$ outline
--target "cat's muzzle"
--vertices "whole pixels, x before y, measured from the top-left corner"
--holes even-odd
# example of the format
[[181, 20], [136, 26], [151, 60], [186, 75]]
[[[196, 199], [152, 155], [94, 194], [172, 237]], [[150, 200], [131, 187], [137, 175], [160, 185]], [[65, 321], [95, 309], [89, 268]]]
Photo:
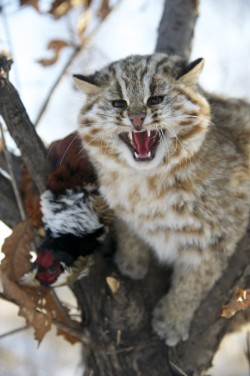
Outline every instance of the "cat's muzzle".
[[160, 141], [160, 136], [158, 131], [154, 130], [144, 130], [146, 129], [138, 131], [134, 130], [127, 132], [123, 132], [119, 134], [120, 139], [126, 144], [132, 153], [135, 160], [139, 162], [152, 160], [155, 156], [156, 150], [158, 145]]

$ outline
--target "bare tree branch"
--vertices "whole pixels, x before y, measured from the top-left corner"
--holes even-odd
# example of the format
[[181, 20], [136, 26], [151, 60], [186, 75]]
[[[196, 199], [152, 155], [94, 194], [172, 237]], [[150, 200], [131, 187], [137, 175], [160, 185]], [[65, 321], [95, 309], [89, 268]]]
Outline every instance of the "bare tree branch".
[[0, 174], [0, 219], [8, 226], [12, 228], [13, 227], [19, 222], [20, 222], [21, 218], [20, 213], [18, 209], [13, 191], [11, 183], [9, 180]]
[[29, 328], [30, 327], [26, 325], [19, 328], [15, 328], [17, 329], [12, 330], [0, 335], [0, 340], [11, 335], [18, 333], [22, 331], [24, 331], [24, 330]]
[[80, 48], [76, 46], [75, 50], [72, 55], [63, 68], [60, 75], [58, 77], [47, 96], [47, 98], [43, 104], [35, 121], [35, 127], [37, 126], [47, 108], [50, 101], [51, 97], [57, 88], [69, 66], [70, 66], [78, 54], [80, 50]]
[[0, 121], [0, 128], [2, 139], [4, 149], [4, 153], [7, 167], [7, 170], [11, 178], [11, 183], [16, 200], [16, 201], [22, 220], [26, 219], [26, 216], [24, 210], [23, 204], [21, 198], [20, 192], [18, 188], [17, 182], [15, 177], [14, 170], [12, 163], [11, 155], [8, 150], [5, 139], [2, 123]]
[[[46, 151], [44, 146], [37, 134], [29, 118], [17, 92], [13, 85], [2, 74], [0, 77], [0, 114], [3, 118], [11, 135], [15, 141], [22, 155], [22, 157], [30, 172], [35, 182], [40, 193], [45, 190], [47, 178], [50, 170], [50, 166], [49, 162], [46, 158]], [[5, 68], [3, 64], [0, 68], [2, 72]], [[0, 63], [4, 61], [1, 56]]]

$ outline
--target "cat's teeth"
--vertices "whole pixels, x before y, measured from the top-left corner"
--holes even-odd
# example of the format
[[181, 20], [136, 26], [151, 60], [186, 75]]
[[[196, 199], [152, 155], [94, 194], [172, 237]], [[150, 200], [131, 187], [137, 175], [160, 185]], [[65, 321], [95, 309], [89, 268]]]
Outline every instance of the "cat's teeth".
[[135, 157], [138, 158], [139, 158], [139, 154], [135, 152], [134, 153]]
[[147, 130], [147, 134], [149, 138], [151, 135], [151, 130]]
[[[139, 158], [139, 154], [136, 152], [134, 152], [134, 156], [138, 159]], [[151, 158], [151, 152], [149, 151], [147, 155], [147, 158]]]
[[128, 133], [128, 137], [130, 141], [133, 141], [132, 132], [133, 131], [129, 131]]

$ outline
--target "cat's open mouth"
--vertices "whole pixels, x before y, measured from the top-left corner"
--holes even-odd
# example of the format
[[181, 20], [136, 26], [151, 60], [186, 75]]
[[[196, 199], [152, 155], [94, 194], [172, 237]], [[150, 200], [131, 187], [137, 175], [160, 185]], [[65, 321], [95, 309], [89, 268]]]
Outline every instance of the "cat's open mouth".
[[132, 130], [134, 131], [120, 133], [119, 136], [124, 143], [128, 146], [132, 153], [135, 160], [140, 161], [146, 161], [151, 160], [154, 158], [157, 146], [159, 144], [160, 138], [158, 131], [154, 130], [144, 130], [138, 131]]

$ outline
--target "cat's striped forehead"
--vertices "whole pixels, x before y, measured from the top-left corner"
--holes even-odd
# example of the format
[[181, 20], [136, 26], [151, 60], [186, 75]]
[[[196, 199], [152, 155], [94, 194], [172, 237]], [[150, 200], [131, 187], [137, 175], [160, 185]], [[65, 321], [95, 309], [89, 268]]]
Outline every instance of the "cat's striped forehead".
[[133, 55], [113, 63], [98, 72], [98, 80], [102, 86], [108, 85], [111, 86], [123, 96], [124, 91], [128, 91], [145, 90], [147, 87], [152, 93], [157, 78], [160, 82], [162, 78], [176, 79], [179, 75], [185, 63], [177, 57], [171, 57], [171, 58], [164, 54], [158, 53], [159, 54], [147, 55]]
[[156, 74], [163, 75], [169, 75], [176, 78], [180, 72], [184, 64], [184, 62], [177, 57], [170, 57], [164, 54], [158, 53], [151, 55], [133, 55], [126, 58], [113, 63], [108, 66], [106, 72], [111, 76], [126, 78], [127, 76], [136, 78], [142, 80], [145, 75], [152, 76]]

